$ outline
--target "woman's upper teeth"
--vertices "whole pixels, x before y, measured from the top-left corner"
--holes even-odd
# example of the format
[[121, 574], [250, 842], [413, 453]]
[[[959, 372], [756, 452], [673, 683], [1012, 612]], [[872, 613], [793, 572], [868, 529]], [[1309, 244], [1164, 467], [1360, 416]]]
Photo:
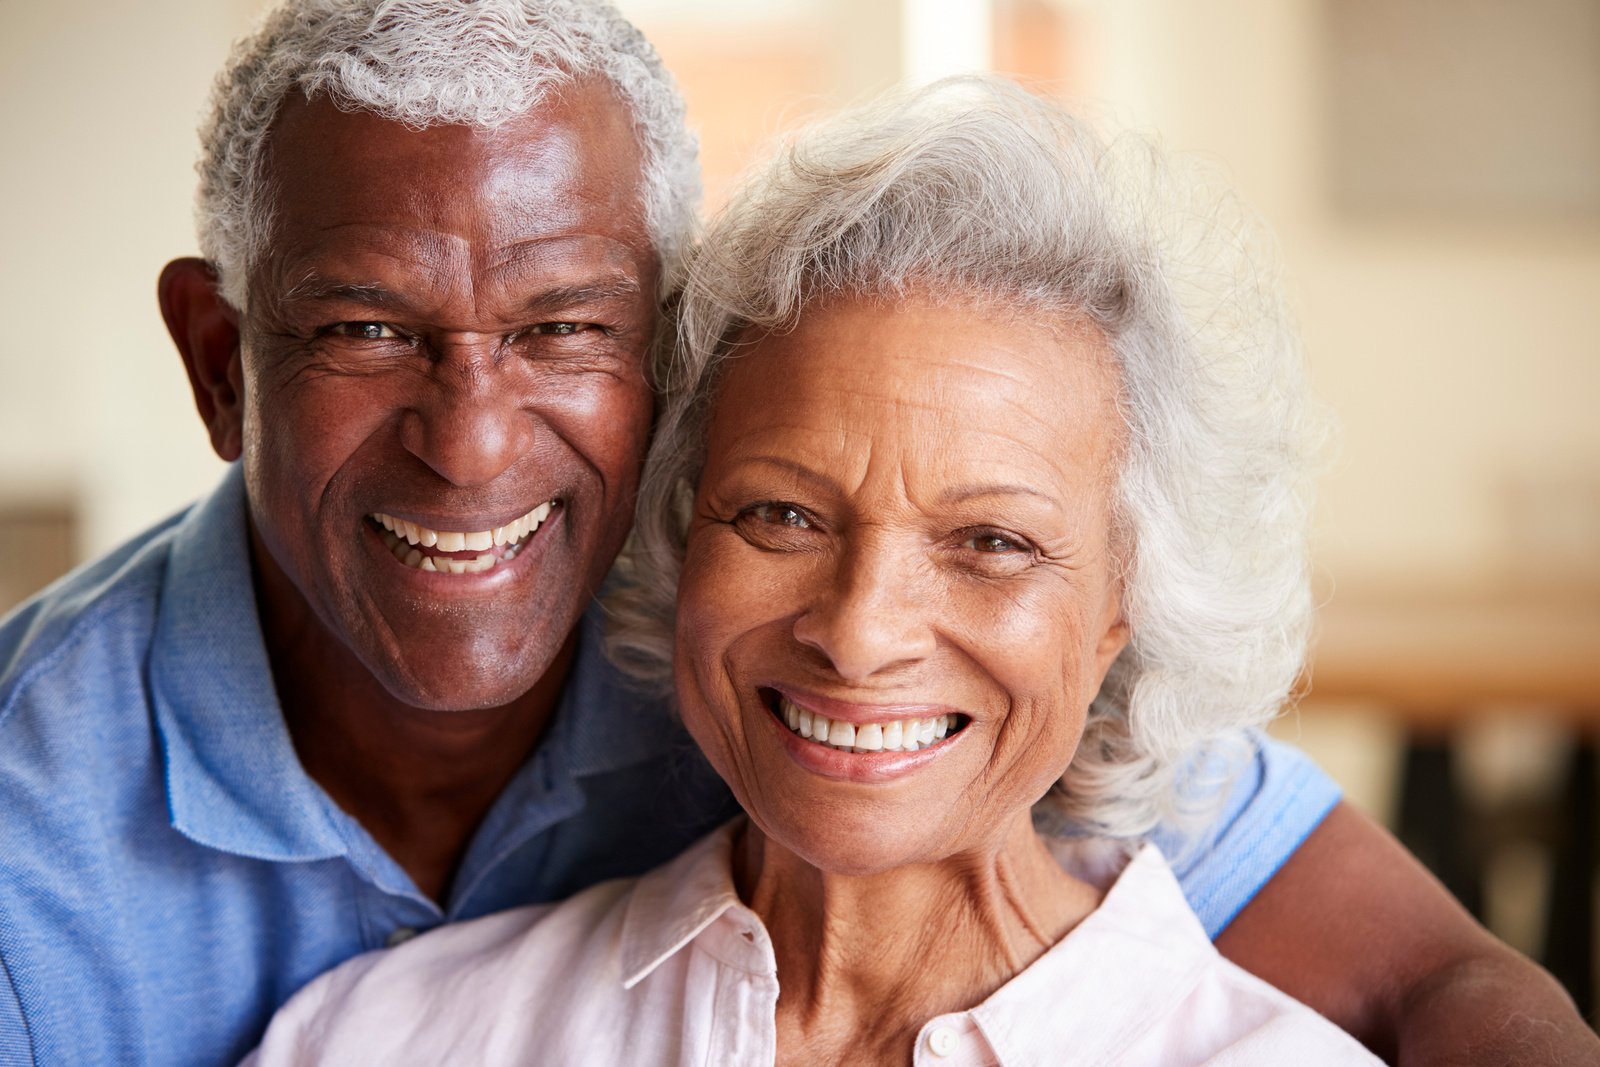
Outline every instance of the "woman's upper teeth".
[[533, 532], [549, 516], [554, 501], [540, 504], [529, 512], [505, 525], [482, 531], [461, 532], [457, 531], [437, 531], [406, 520], [398, 519], [383, 513], [375, 513], [372, 518], [386, 529], [411, 545], [438, 549], [442, 552], [485, 551], [495, 546], [515, 544]]
[[797, 706], [785, 697], [779, 696], [778, 705], [780, 715], [791, 730], [802, 737], [844, 750], [856, 752], [897, 751], [915, 751], [930, 745], [946, 736], [955, 724], [955, 716], [947, 714], [918, 719], [904, 719], [862, 724], [830, 719], [820, 714]]

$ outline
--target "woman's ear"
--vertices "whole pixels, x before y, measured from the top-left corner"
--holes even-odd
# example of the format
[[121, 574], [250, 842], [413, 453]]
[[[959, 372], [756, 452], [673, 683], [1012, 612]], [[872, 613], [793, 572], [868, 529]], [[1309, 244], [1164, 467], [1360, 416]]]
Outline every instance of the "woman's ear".
[[1110, 584], [1106, 601], [1102, 606], [1100, 621], [1102, 629], [1097, 641], [1095, 651], [1096, 684], [1093, 691], [1098, 692], [1111, 666], [1131, 640], [1131, 631], [1123, 606], [1123, 583], [1120, 578]]
[[158, 300], [167, 329], [183, 359], [199, 413], [208, 430], [214, 451], [225, 461], [232, 462], [242, 455], [243, 385], [238, 312], [219, 295], [217, 274], [206, 261], [188, 256], [166, 264], [158, 283]]

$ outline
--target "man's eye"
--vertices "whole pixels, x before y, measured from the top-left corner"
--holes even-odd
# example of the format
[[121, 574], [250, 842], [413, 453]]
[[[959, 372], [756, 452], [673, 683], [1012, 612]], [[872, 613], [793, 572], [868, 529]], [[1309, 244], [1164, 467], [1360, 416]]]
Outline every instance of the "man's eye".
[[393, 328], [382, 322], [369, 321], [365, 322], [348, 322], [340, 323], [331, 328], [330, 332], [339, 337], [362, 340], [394, 340], [401, 339], [401, 335]]
[[592, 324], [575, 322], [551, 322], [539, 324], [533, 327], [531, 332], [538, 334], [551, 335], [567, 335], [580, 333], [594, 328]]

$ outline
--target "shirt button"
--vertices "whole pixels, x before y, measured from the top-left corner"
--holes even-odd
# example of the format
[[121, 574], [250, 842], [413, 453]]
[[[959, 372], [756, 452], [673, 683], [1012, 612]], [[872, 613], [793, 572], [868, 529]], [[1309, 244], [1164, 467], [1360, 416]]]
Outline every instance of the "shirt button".
[[952, 1028], [941, 1026], [931, 1031], [927, 1039], [929, 1049], [936, 1057], [948, 1057], [956, 1051], [959, 1041], [958, 1036]]
[[393, 949], [417, 936], [418, 932], [415, 928], [402, 926], [396, 929], [386, 938], [386, 947]]

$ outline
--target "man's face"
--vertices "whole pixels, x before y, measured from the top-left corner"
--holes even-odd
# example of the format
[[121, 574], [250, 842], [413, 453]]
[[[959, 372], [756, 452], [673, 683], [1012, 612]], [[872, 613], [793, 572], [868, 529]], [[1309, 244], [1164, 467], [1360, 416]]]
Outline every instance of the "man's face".
[[492, 707], [522, 696], [548, 668], [625, 538], [652, 409], [644, 361], [654, 325], [657, 265], [643, 216], [639, 152], [623, 105], [602, 85], [581, 85], [492, 131], [449, 126], [417, 131], [370, 115], [342, 113], [325, 102], [289, 104], [273, 128], [269, 162], [275, 214], [269, 249], [250, 277], [251, 308], [242, 325], [243, 458], [269, 616], [305, 617], [300, 605], [269, 602], [302, 599], [329, 639], [343, 642], [392, 696], [419, 708], [458, 709]]

